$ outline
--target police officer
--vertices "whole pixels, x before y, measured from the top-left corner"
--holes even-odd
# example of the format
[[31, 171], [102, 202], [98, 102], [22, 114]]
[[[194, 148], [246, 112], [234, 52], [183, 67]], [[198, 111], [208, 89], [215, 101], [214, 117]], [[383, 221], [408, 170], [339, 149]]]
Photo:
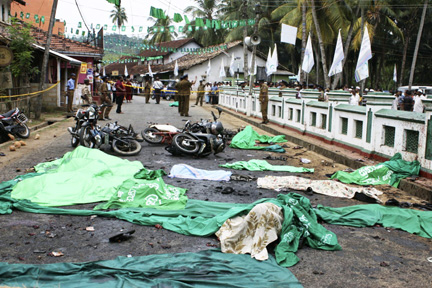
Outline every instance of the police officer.
[[259, 81], [260, 85], [260, 90], [259, 99], [261, 108], [262, 118], [263, 120], [262, 124], [267, 124], [269, 121], [267, 117], [268, 103], [268, 87], [264, 80], [261, 80]]
[[204, 92], [205, 88], [205, 87], [203, 83], [203, 80], [200, 80], [200, 83], [197, 89], [198, 90], [197, 92], [197, 96], [195, 105], [196, 105], [197, 107], [198, 103], [200, 103], [200, 107], [201, 105], [202, 107], [203, 101], [205, 90]]
[[108, 76], [107, 78], [106, 76], [102, 78], [103, 82], [100, 88], [101, 99], [101, 103], [108, 105], [101, 108], [101, 115], [102, 115], [100, 120], [111, 120], [111, 118], [109, 118], [109, 114], [111, 110], [113, 105], [111, 100], [110, 97], [110, 92], [108, 88]]
[[188, 80], [188, 74], [186, 74], [181, 77], [181, 81], [176, 85], [176, 89], [178, 90], [179, 98], [179, 111], [181, 116], [190, 117], [189, 112], [189, 103], [191, 88], [196, 82], [197, 77], [195, 77], [195, 81], [192, 81], [192, 82]]

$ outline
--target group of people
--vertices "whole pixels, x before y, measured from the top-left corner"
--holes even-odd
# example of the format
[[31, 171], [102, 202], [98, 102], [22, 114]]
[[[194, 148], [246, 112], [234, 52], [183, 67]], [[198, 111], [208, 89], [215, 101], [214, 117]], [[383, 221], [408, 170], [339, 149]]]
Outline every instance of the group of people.
[[409, 90], [403, 91], [405, 92], [398, 91], [394, 94], [395, 98], [393, 101], [392, 105], [392, 109], [395, 110], [412, 111], [418, 113], [423, 113], [424, 111], [424, 106], [422, 102], [423, 99], [427, 99], [424, 93], [421, 89], [419, 89], [414, 91]]

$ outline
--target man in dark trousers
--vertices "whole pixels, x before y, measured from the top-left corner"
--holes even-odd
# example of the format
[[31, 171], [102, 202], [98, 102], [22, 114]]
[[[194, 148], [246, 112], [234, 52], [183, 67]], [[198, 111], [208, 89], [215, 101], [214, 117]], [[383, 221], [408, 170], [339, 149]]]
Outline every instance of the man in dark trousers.
[[195, 77], [195, 81], [190, 82], [188, 79], [188, 74], [186, 74], [181, 77], [181, 81], [177, 84], [177, 88], [179, 95], [179, 106], [180, 114], [181, 116], [190, 117], [189, 113], [189, 101], [192, 84], [193, 86], [196, 82], [196, 78], [198, 77]]
[[154, 92], [156, 103], [157, 104], [161, 103], [160, 102], [161, 92], [163, 88], [163, 84], [159, 79], [159, 77], [155, 77], [155, 81], [153, 83]]
[[121, 114], [123, 114], [122, 110], [121, 112], [121, 107], [125, 96], [126, 90], [125, 86], [123, 84], [123, 77], [120, 76], [115, 84], [116, 92], [116, 102], [117, 106], [116, 113]]
[[263, 79], [259, 81], [260, 85], [260, 91], [259, 98], [261, 109], [262, 117], [263, 121], [262, 124], [267, 124], [269, 121], [267, 117], [268, 103], [268, 87], [265, 83]]
[[110, 97], [110, 92], [108, 89], [108, 77], [104, 76], [106, 77], [103, 77], [103, 83], [100, 88], [101, 102], [102, 104], [106, 104], [107, 106], [102, 107], [101, 110], [101, 115], [102, 115], [100, 120], [111, 120], [111, 118], [109, 118], [109, 114], [111, 110], [113, 105], [111, 100]]
[[67, 82], [66, 89], [67, 107], [67, 112], [71, 113], [72, 111], [73, 113], [72, 104], [74, 95], [75, 85], [75, 75], [73, 72]]

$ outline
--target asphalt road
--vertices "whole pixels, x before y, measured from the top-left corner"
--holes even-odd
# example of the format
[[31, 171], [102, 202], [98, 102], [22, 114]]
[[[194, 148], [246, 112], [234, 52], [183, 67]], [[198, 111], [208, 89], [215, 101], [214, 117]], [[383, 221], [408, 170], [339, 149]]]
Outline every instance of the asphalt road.
[[[0, 256], [2, 262], [17, 263], [41, 263], [95, 261], [130, 255], [136, 256], [154, 254], [185, 252], [194, 252], [209, 249], [218, 244], [216, 237], [189, 237], [153, 227], [141, 226], [114, 219], [33, 214], [16, 211], [12, 214], [0, 216]], [[432, 256], [432, 240], [424, 238], [401, 231], [381, 227], [357, 228], [324, 224], [325, 227], [335, 233], [343, 250], [331, 252], [304, 247], [297, 252], [301, 262], [289, 268], [305, 287], [432, 287], [432, 263], [426, 259]], [[225, 183], [182, 179], [173, 179], [166, 177], [164, 182], [188, 189], [188, 198], [212, 201], [239, 203], [250, 203], [261, 198], [276, 197], [278, 192], [256, 188], [256, 182], [229, 182]], [[163, 146], [152, 146], [143, 141], [141, 154], [126, 159], [141, 161], [147, 169], [164, 169], [167, 173], [174, 164], [184, 163], [198, 168], [212, 170], [219, 169], [218, 164], [242, 160], [261, 159], [270, 153], [259, 151], [226, 149], [224, 153], [200, 159], [184, 157], [174, 157], [164, 150]], [[135, 97], [133, 103], [123, 104], [124, 115], [112, 113], [113, 119], [124, 125], [132, 124], [136, 131], [140, 131], [147, 126], [147, 122], [168, 123], [181, 127], [189, 119], [194, 121], [210, 117], [209, 110], [193, 106], [190, 111], [191, 118], [180, 117], [176, 108], [168, 106], [169, 102], [161, 100], [161, 104], [144, 104], [143, 98]], [[51, 158], [61, 157], [64, 153], [72, 150], [69, 136], [65, 130], [63, 135], [59, 134], [43, 147], [39, 147], [34, 153], [28, 153], [7, 167], [2, 168], [0, 180], [8, 180], [17, 175], [23, 174], [25, 169]], [[333, 198], [316, 194], [309, 196], [299, 192], [310, 199], [313, 205], [319, 204], [336, 207], [363, 204], [356, 200]], [[132, 229], [136, 230], [133, 239], [120, 243], [109, 243], [108, 238], [120, 232]], [[236, 128], [246, 124], [230, 116], [223, 114], [221, 120], [226, 128]], [[268, 175], [289, 175], [289, 173], [236, 171], [235, 173], [257, 177]], [[63, 251], [64, 257], [51, 257], [46, 254], [52, 251]], [[232, 187], [235, 192], [231, 194], [222, 194], [221, 190], [226, 187]], [[88, 204], [77, 207], [84, 209], [92, 209], [96, 204]], [[94, 226], [95, 232], [89, 232], [84, 229], [88, 226]], [[292, 165], [298, 164], [272, 161], [275, 165], [287, 164]]]

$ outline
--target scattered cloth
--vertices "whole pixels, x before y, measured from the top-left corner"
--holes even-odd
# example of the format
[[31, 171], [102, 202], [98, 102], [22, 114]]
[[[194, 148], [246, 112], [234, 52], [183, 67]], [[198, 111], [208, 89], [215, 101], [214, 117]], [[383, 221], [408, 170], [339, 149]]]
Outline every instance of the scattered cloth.
[[116, 192], [107, 203], [97, 205], [94, 209], [98, 210], [105, 209], [118, 209], [128, 207], [144, 207], [171, 210], [184, 209], [187, 202], [187, 196], [185, 195], [186, 189], [180, 188], [170, 185], [165, 184], [162, 178], [158, 178], [153, 180], [129, 179], [123, 182]]
[[42, 174], [38, 176], [20, 181], [13, 189], [11, 197], [15, 199], [26, 199], [44, 206], [62, 206], [106, 201], [110, 199], [120, 185], [126, 180], [133, 177], [137, 172], [143, 169], [142, 163], [138, 161], [130, 161], [122, 159], [118, 157], [109, 155], [99, 150], [79, 146], [74, 150], [67, 153], [61, 158], [54, 161], [42, 163], [35, 166], [35, 171]]
[[241, 161], [219, 165], [221, 167], [233, 169], [238, 170], [261, 171], [273, 171], [286, 172], [299, 173], [308, 172], [313, 173], [315, 169], [311, 168], [297, 167], [292, 166], [280, 165], [272, 165], [267, 162], [268, 161], [262, 160], [253, 159], [248, 161]]
[[208, 250], [195, 253], [162, 254], [134, 257], [119, 257], [113, 260], [107, 260], [91, 262], [73, 263], [57, 263], [40, 265], [36, 264], [16, 264], [0, 263], [0, 283], [9, 287], [90, 287], [94, 288], [137, 287], [250, 287], [292, 287], [297, 288], [302, 286], [293, 274], [288, 270], [278, 266], [273, 257], [266, 261], [262, 262], [255, 261], [246, 255], [225, 254], [215, 250]]
[[179, 102], [177, 100], [176, 102], [170, 103], [169, 106], [172, 107], [178, 107], [179, 106]]
[[382, 192], [374, 188], [356, 187], [352, 187], [336, 181], [330, 180], [313, 180], [295, 176], [267, 176], [262, 178], [258, 178], [257, 182], [258, 188], [272, 189], [279, 191], [283, 189], [290, 189], [303, 191], [307, 191], [311, 190], [316, 193], [334, 197], [349, 198], [354, 198], [356, 192], [364, 194], [375, 199], [380, 203], [378, 196], [383, 194]]
[[248, 175], [232, 174], [230, 180], [235, 181], [243, 181], [248, 182], [257, 180], [255, 179], [257, 178]]
[[285, 135], [280, 135], [272, 137], [265, 135], [260, 135], [254, 130], [253, 130], [252, 126], [246, 126], [245, 129], [238, 133], [234, 136], [231, 142], [230, 147], [240, 149], [247, 149], [262, 150], [274, 152], [284, 153], [286, 151], [282, 147], [278, 145], [266, 146], [257, 146], [256, 142], [272, 144], [282, 142], [286, 142]]
[[235, 217], [226, 221], [216, 233], [221, 243], [221, 249], [223, 253], [244, 254], [251, 254], [251, 257], [261, 261], [268, 259], [267, 245], [277, 240], [282, 228], [283, 216], [282, 208], [272, 203], [265, 203], [257, 204], [247, 215]]
[[166, 175], [167, 175], [165, 171], [161, 169], [157, 170], [149, 170], [145, 168], [142, 169], [134, 175], [134, 178], [138, 179], [153, 180], [158, 179], [156, 178], [161, 178]]
[[232, 174], [232, 172], [223, 170], [214, 170], [214, 171], [195, 168], [186, 164], [175, 164], [171, 169], [170, 173], [168, 177], [173, 178], [178, 178], [193, 179], [202, 180], [225, 181], [229, 181]]
[[364, 166], [351, 173], [340, 171], [336, 172], [330, 179], [337, 179], [342, 182], [347, 184], [354, 183], [360, 185], [378, 185], [387, 184], [396, 187], [398, 187], [400, 180], [412, 175], [419, 175], [420, 169], [420, 163], [416, 160], [411, 162], [403, 160], [400, 153], [396, 153], [390, 160], [374, 166]]
[[318, 216], [326, 222], [332, 224], [359, 227], [364, 227], [378, 225], [385, 227], [398, 229], [427, 238], [432, 238], [432, 212], [428, 211], [419, 211], [411, 209], [402, 209], [398, 207], [388, 207], [377, 204], [370, 204], [366, 205], [358, 205], [346, 207], [334, 208], [318, 205], [315, 210]]

